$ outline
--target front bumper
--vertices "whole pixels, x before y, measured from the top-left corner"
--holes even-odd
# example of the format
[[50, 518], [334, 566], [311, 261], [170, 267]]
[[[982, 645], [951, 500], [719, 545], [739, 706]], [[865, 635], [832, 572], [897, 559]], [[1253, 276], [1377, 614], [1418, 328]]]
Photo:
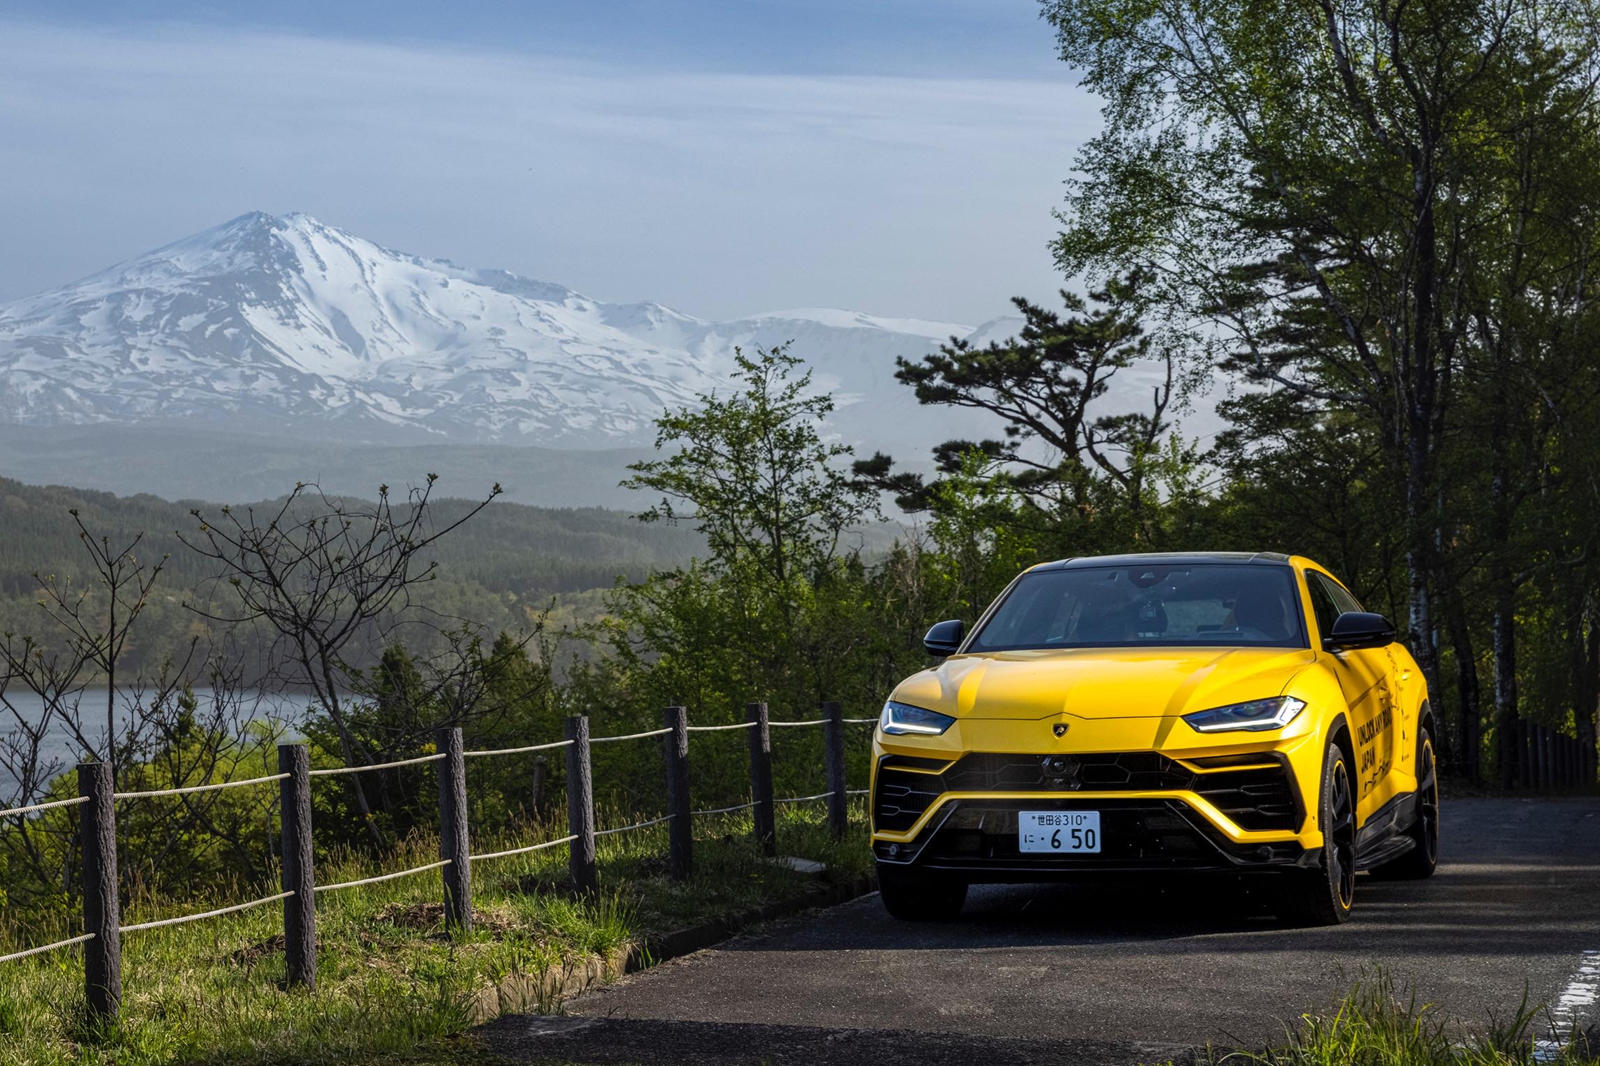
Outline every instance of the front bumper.
[[[904, 843], [875, 839], [874, 852], [878, 861], [958, 874], [974, 881], [1037, 881], [1088, 873], [1213, 871], [1306, 866], [1315, 856], [1293, 839], [1261, 844], [1234, 844], [1180, 800], [1151, 798], [999, 799], [985, 797], [954, 799], [941, 805], [935, 819]], [[1098, 810], [1104, 844], [1100, 853], [1063, 855], [1022, 853], [1017, 846], [1019, 810]]]
[[[874, 854], [880, 861], [959, 873], [971, 880], [1040, 880], [1094, 871], [1229, 870], [1307, 865], [1322, 841], [1308, 814], [1295, 759], [1307, 738], [1235, 739], [1179, 752], [1066, 750], [1008, 752], [948, 750], [919, 740], [906, 743], [879, 735], [875, 740], [871, 804]], [[1019, 810], [1092, 810], [1101, 812], [1102, 851], [1094, 854], [1037, 854], [1018, 851]]]

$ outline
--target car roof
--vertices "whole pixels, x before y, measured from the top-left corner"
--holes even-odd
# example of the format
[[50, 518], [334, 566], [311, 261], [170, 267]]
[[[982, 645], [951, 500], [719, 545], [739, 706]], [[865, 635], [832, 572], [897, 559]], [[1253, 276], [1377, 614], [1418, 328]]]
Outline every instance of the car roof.
[[1037, 565], [1031, 570], [1049, 570], [1112, 566], [1131, 566], [1143, 564], [1181, 565], [1200, 565], [1217, 563], [1288, 566], [1292, 558], [1288, 555], [1274, 552], [1236, 552], [1212, 551], [1198, 552], [1139, 553], [1067, 558]]

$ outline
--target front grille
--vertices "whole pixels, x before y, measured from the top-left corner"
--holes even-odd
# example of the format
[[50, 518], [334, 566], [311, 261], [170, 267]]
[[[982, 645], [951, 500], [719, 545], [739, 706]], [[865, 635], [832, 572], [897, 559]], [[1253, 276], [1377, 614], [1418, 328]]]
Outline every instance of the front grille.
[[947, 789], [940, 774], [914, 771], [919, 769], [943, 766], [944, 762], [893, 755], [886, 755], [880, 760], [873, 798], [873, 824], [878, 831], [903, 832], [910, 829], [933, 801]]
[[1028, 806], [1025, 801], [965, 801], [941, 826], [919, 856], [919, 862], [943, 867], [986, 866], [1057, 868], [1116, 867], [1135, 865], [1143, 867], [1189, 867], [1219, 862], [1219, 853], [1169, 801], [1149, 800], [1091, 801], [1049, 802], [1050, 809], [1094, 808], [1100, 812], [1102, 851], [1098, 853], [1059, 855], [1020, 852], [1018, 844], [1018, 811]]
[[[1269, 845], [1234, 845], [1186, 804], [1170, 799], [1081, 798], [1056, 795], [1035, 800], [953, 800], [945, 814], [906, 845], [874, 844], [875, 855], [884, 860], [956, 872], [974, 881], [1046, 879], [1092, 871], [1225, 870], [1249, 867], [1293, 865], [1303, 862], [1305, 854], [1295, 842]], [[1018, 846], [1018, 812], [1038, 808], [1057, 810], [1091, 809], [1100, 812], [1100, 853], [1023, 853]]]
[[[1296, 830], [1303, 818], [1286, 762], [1277, 755], [1251, 756], [1254, 765], [1198, 773], [1157, 752], [1030, 754], [971, 752], [937, 773], [927, 772], [944, 764], [931, 760], [889, 755], [880, 760], [873, 802], [874, 825], [879, 831], [906, 832], [943, 792], [1038, 792], [1067, 797], [1078, 791], [1192, 791], [1201, 795], [1244, 830]], [[1215, 761], [1195, 760], [1202, 765], [1233, 766], [1229, 756]], [[1046, 764], [1047, 757], [1064, 760], [1051, 767]]]
[[1286, 767], [1280, 764], [1269, 768], [1234, 770], [1197, 775], [1192, 790], [1209, 801], [1244, 830], [1297, 830], [1302, 820], [1299, 802]]
[[1047, 773], [1044, 755], [972, 753], [965, 756], [942, 775], [949, 789], [955, 791], [984, 791], [1171, 790], [1187, 788], [1195, 775], [1158, 752], [1064, 754], [1058, 757], [1067, 761], [1066, 772]]

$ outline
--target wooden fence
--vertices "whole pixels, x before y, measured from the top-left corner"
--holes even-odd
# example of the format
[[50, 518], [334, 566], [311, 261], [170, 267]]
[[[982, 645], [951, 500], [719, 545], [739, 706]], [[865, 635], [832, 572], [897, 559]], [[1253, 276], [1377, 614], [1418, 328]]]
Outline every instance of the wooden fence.
[[1536, 723], [1519, 720], [1514, 723], [1507, 739], [1515, 755], [1513, 786], [1533, 790], [1549, 790], [1591, 788], [1596, 784], [1597, 752], [1593, 746]]
[[[288, 984], [316, 988], [316, 896], [439, 869], [446, 926], [458, 936], [473, 925], [471, 864], [568, 845], [570, 880], [583, 892], [597, 885], [597, 837], [668, 823], [668, 867], [673, 877], [686, 879], [692, 870], [693, 817], [751, 810], [756, 841], [771, 854], [776, 848], [776, 806], [826, 800], [830, 828], [838, 836], [846, 829], [849, 797], [867, 791], [846, 789], [845, 726], [874, 723], [877, 719], [846, 719], [838, 702], [824, 702], [818, 719], [792, 722], [770, 721], [766, 703], [748, 703], [745, 722], [727, 725], [693, 726], [683, 706], [665, 708], [663, 728], [620, 736], [591, 737], [587, 716], [568, 717], [562, 741], [506, 749], [466, 751], [460, 727], [438, 729], [434, 754], [382, 764], [312, 769], [306, 744], [280, 744], [277, 775], [146, 792], [115, 793], [111, 768], [98, 762], [78, 765], [79, 797], [0, 812], [0, 816], [23, 816], [58, 807], [79, 806], [79, 831], [83, 855], [83, 932], [78, 936], [0, 957], [0, 963], [83, 944], [86, 1003], [90, 1012], [106, 1021], [118, 1015], [122, 993], [121, 935], [206, 919], [282, 902]], [[115, 814], [117, 802], [269, 784], [279, 786], [281, 822], [281, 891], [256, 900], [195, 914], [135, 924], [121, 924]], [[439, 860], [421, 866], [342, 883], [318, 884], [314, 874], [311, 778], [353, 774], [436, 762], [439, 797]], [[564, 836], [493, 853], [471, 853], [466, 760], [560, 749], [566, 751], [568, 831]], [[661, 738], [668, 810], [660, 817], [618, 827], [597, 828], [593, 800], [591, 746]], [[750, 801], [728, 807], [696, 810], [691, 806], [690, 733], [728, 730], [748, 732]], [[822, 727], [828, 791], [808, 796], [773, 796], [771, 729]], [[543, 759], [535, 765], [536, 791], [543, 774]]]

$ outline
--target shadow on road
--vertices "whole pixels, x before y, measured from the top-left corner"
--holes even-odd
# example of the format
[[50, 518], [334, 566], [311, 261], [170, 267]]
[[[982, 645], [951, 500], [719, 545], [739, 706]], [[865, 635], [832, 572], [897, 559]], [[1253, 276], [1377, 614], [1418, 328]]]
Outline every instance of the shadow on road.
[[1338, 927], [1299, 927], [1277, 916], [1277, 897], [1286, 882], [1276, 875], [1172, 875], [1134, 879], [1090, 877], [1072, 884], [974, 885], [961, 917], [949, 922], [907, 923], [888, 918], [875, 898], [842, 908], [829, 918], [726, 944], [728, 951], [928, 951], [1041, 946], [1138, 946], [1157, 951], [1162, 943], [1204, 937], [1211, 948], [1245, 953], [1292, 949], [1382, 960], [1399, 952], [1408, 955], [1517, 955], [1549, 951], [1553, 942], [1595, 939], [1590, 921], [1600, 883], [1600, 854], [1523, 853], [1514, 843], [1503, 841], [1489, 855], [1464, 847], [1428, 881], [1400, 882], [1360, 876], [1353, 921]]
[[[1584, 950], [1600, 948], [1600, 801], [1472, 800], [1446, 807], [1441, 870], [1425, 882], [1358, 881], [1355, 917], [1342, 927], [1294, 928], [1274, 917], [1274, 879], [1238, 877], [1086, 881], [1074, 885], [977, 886], [958, 921], [934, 923], [896, 922], [873, 896], [766, 928], [586, 995], [569, 1006], [578, 1015], [746, 1028], [693, 1030], [715, 1040], [735, 1031], [764, 1040], [763, 1026], [812, 1028], [817, 1040], [907, 1024], [984, 1040], [1055, 1034], [1108, 1042], [1150, 1039], [1185, 1045], [1265, 1046], [1280, 1040], [1303, 1014], [1332, 1012], [1354, 982], [1381, 970], [1467, 1033], [1515, 1009], [1526, 995], [1532, 1003], [1554, 1002], [1572, 977]], [[918, 1040], [890, 1034], [851, 1047], [920, 1048]], [[967, 1057], [920, 1061], [1010, 1061], [966, 1048]], [[690, 1061], [747, 1062], [734, 1056]]]
[[518, 1061], [599, 1064], [672, 1063], [676, 1066], [818, 1066], [969, 1066], [977, 1061], [989, 1066], [1129, 1066], [1153, 1061], [1186, 1066], [1196, 1061], [1196, 1050], [1180, 1045], [1107, 1041], [1034, 1039], [886, 1029], [856, 1029], [758, 1024], [624, 1019], [538, 1018], [524, 1016], [504, 1018], [476, 1030], [476, 1037], [491, 1051]]

